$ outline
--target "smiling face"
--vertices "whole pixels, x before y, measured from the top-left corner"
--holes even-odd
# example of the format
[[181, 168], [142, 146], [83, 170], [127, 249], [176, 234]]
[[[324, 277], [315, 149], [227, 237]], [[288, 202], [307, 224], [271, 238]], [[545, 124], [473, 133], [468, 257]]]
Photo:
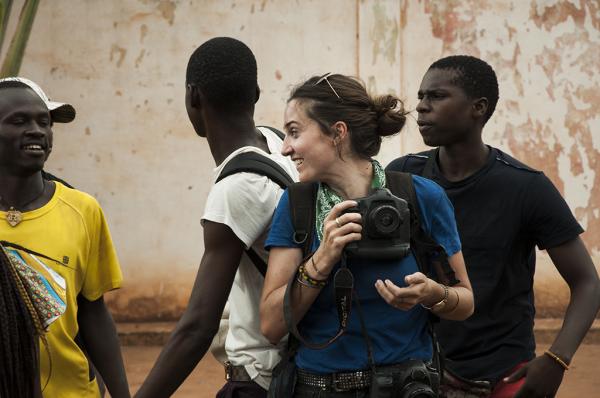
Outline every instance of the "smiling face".
[[300, 182], [319, 181], [324, 181], [333, 169], [332, 166], [340, 159], [338, 151], [336, 149], [333, 138], [323, 133], [318, 123], [307, 116], [305, 109], [305, 104], [296, 100], [290, 100], [286, 108], [284, 118], [284, 128], [286, 132], [286, 136], [282, 148], [282, 154], [290, 157], [295, 164], [299, 174]]
[[50, 114], [44, 103], [30, 88], [12, 87], [0, 89], [0, 172], [18, 176], [28, 176], [41, 170], [51, 151], [52, 145], [52, 135]]
[[468, 97], [464, 90], [453, 82], [456, 72], [451, 70], [434, 68], [428, 70], [423, 79], [418, 94], [419, 102], [417, 106], [419, 130], [426, 145], [434, 147], [451, 145], [465, 140], [475, 131], [478, 121], [474, 114], [473, 100]]

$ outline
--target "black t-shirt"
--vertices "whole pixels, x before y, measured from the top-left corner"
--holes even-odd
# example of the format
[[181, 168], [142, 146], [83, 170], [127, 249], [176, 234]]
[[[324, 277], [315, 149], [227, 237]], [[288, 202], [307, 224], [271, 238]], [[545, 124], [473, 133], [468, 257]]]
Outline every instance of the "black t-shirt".
[[[465, 321], [441, 320], [436, 326], [439, 339], [449, 367], [464, 378], [489, 380], [495, 382], [520, 362], [535, 358], [533, 278], [535, 269], [535, 245], [542, 249], [551, 248], [576, 238], [583, 230], [573, 216], [567, 204], [552, 183], [543, 173], [532, 169], [497, 149], [490, 148], [489, 158], [483, 168], [470, 177], [458, 182], [450, 182], [443, 177], [436, 161], [432, 163], [430, 178], [442, 186], [453, 204], [464, 257], [475, 300], [475, 313]], [[418, 154], [405, 156], [393, 161], [386, 169], [422, 175], [428, 158], [437, 154], [436, 149]]]

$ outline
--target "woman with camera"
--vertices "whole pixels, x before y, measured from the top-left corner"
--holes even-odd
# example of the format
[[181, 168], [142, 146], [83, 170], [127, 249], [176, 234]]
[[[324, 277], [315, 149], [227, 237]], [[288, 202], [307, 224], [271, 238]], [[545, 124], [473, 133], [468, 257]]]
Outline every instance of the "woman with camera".
[[[382, 166], [372, 157], [378, 153], [383, 137], [398, 133], [404, 125], [406, 113], [400, 100], [390, 95], [371, 98], [359, 80], [344, 75], [330, 74], [321, 77], [312, 77], [293, 90], [286, 106], [284, 128], [286, 132], [282, 152], [295, 162], [301, 182], [317, 182], [314, 218], [314, 235], [308, 256], [304, 256], [292, 219], [297, 209], [290, 209], [288, 190], [283, 194], [275, 214], [266, 246], [271, 251], [261, 303], [261, 330], [272, 343], [278, 343], [289, 331], [286, 323], [295, 324], [303, 340], [293, 346], [295, 370], [295, 397], [374, 397], [435, 396], [436, 382], [429, 374], [433, 351], [432, 338], [428, 330], [430, 313], [446, 319], [463, 320], [473, 313], [473, 298], [461, 251], [452, 207], [443, 190], [433, 182], [416, 176], [412, 176], [421, 226], [445, 251], [458, 283], [449, 286], [435, 281], [420, 271], [413, 253], [389, 258], [395, 247], [371, 251], [368, 256], [350, 255], [345, 248], [359, 243], [368, 246], [372, 238], [363, 227], [367, 221], [389, 223], [389, 219], [368, 215], [369, 208], [388, 185]], [[312, 344], [330, 341], [317, 349]]]

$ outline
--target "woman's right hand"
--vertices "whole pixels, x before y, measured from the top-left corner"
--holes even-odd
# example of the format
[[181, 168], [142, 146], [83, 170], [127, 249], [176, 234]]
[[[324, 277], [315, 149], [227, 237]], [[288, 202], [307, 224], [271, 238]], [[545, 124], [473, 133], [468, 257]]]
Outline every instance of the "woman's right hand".
[[340, 260], [342, 252], [347, 244], [361, 239], [362, 223], [362, 218], [360, 214], [354, 212], [348, 213], [344, 213], [345, 210], [357, 206], [357, 202], [352, 200], [346, 200], [334, 206], [324, 221], [323, 226], [323, 239], [317, 251], [313, 256], [320, 266], [320, 271], [328, 275], [339, 260]]

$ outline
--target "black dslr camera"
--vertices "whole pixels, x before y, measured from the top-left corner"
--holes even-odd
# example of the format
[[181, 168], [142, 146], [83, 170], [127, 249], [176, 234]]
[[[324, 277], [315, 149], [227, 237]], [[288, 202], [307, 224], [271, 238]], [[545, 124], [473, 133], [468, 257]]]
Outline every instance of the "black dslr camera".
[[403, 398], [433, 398], [438, 397], [439, 381], [439, 374], [437, 370], [420, 360], [409, 360], [404, 363], [387, 369], [376, 369], [372, 376], [372, 381], [369, 393], [369, 398], [390, 398], [394, 397]]
[[345, 252], [348, 257], [354, 257], [384, 260], [402, 259], [410, 252], [410, 210], [406, 201], [393, 195], [388, 189], [380, 188], [368, 197], [356, 199], [358, 206], [347, 209], [345, 213], [355, 212], [362, 214], [362, 240], [349, 243], [345, 248]]
[[399, 396], [403, 398], [433, 398], [438, 396], [437, 392], [439, 385], [439, 375], [436, 370], [429, 367], [425, 364], [419, 361], [415, 361], [415, 364], [401, 374], [402, 384], [401, 382], [402, 388]]

